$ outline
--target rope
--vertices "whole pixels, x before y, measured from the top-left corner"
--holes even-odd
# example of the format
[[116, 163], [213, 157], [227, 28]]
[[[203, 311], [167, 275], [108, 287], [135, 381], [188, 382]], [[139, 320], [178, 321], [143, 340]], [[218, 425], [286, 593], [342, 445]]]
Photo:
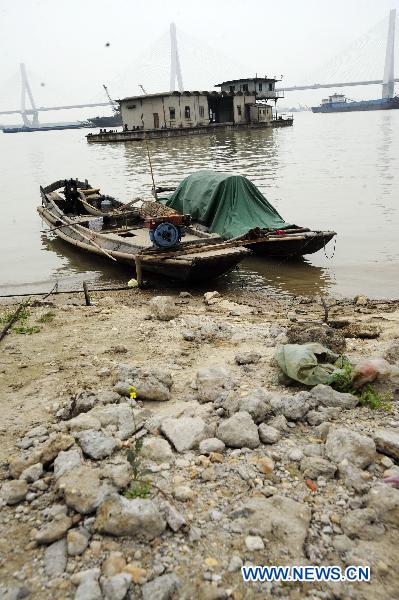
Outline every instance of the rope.
[[336, 249], [336, 235], [334, 238], [334, 244], [333, 251], [331, 255], [332, 256], [328, 256], [326, 252], [326, 243], [323, 247], [323, 250], [325, 255], [327, 259], [331, 260], [334, 257]]
[[[0, 295], [0, 298], [10, 298], [25, 297], [44, 296], [43, 300], [51, 295], [65, 294], [82, 293], [82, 289], [58, 290], [58, 281], [50, 292], [35, 292], [15, 294]], [[90, 291], [94, 292], [111, 291], [115, 291], [132, 290], [127, 286], [117, 287], [111, 287], [95, 288]]]

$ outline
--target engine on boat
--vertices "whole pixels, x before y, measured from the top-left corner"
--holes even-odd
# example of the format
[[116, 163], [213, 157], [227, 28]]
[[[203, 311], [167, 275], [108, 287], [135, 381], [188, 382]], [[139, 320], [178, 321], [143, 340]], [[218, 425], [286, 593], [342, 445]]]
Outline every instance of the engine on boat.
[[181, 215], [177, 214], [163, 217], [147, 218], [145, 221], [145, 225], [149, 230], [149, 235], [152, 243], [156, 246], [162, 249], [172, 248], [178, 245], [185, 234], [185, 230], [184, 227], [190, 225], [191, 221], [190, 215]]

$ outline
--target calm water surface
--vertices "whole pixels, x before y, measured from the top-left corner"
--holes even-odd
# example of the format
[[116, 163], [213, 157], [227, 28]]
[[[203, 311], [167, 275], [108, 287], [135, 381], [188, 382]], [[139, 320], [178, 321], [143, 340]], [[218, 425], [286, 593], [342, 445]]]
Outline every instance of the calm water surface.
[[[176, 184], [196, 169], [207, 168], [240, 173], [250, 178], [287, 221], [317, 229], [333, 229], [338, 232], [335, 254], [333, 241], [326, 247], [328, 257], [321, 251], [298, 262], [273, 261], [257, 258], [248, 258], [238, 270], [211, 284], [212, 288], [242, 288], [281, 293], [353, 295], [363, 292], [371, 297], [399, 297], [399, 110], [315, 115], [309, 113], [296, 114], [293, 127], [277, 130], [258, 130], [151, 141], [150, 146], [157, 184]], [[70, 177], [87, 178], [93, 186], [127, 201], [137, 196], [150, 197], [151, 180], [145, 148], [141, 143], [87, 144], [84, 130], [17, 134], [0, 134], [1, 177], [0, 262], [0, 294], [48, 291], [57, 280], [61, 289], [77, 289], [85, 278], [97, 287], [113, 284], [125, 284], [132, 274], [127, 267], [116, 267], [102, 259], [83, 254], [43, 231], [45, 227], [37, 215], [36, 206], [40, 203], [39, 186]]]

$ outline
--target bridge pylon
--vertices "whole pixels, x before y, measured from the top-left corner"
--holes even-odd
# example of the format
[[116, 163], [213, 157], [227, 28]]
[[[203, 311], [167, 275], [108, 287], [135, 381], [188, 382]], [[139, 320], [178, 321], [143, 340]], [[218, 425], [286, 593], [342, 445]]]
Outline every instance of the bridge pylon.
[[387, 41], [385, 63], [382, 90], [382, 98], [392, 98], [394, 95], [394, 62], [395, 40], [396, 13], [396, 9], [391, 9], [389, 16], [388, 34]]
[[176, 32], [176, 27], [175, 23], [170, 23], [170, 37], [171, 59], [170, 82], [170, 92], [175, 91], [176, 79], [177, 79], [178, 88], [181, 93], [184, 90], [178, 50]]
[[[32, 94], [27, 76], [26, 68], [24, 63], [20, 63], [21, 77], [21, 114], [23, 122], [26, 127], [36, 127], [40, 126], [38, 115], [38, 111], [36, 107], [34, 99]], [[26, 108], [26, 100], [28, 96], [31, 108], [29, 109]], [[30, 120], [28, 115], [32, 115]]]

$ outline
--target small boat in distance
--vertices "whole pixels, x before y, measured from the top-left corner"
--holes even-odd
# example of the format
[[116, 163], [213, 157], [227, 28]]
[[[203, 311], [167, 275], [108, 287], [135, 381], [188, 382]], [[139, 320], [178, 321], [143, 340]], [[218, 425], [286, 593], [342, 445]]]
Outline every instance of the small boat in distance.
[[[194, 227], [199, 227], [206, 232], [217, 233], [222, 239], [238, 241], [256, 253], [269, 257], [293, 258], [316, 252], [324, 247], [337, 233], [333, 231], [314, 231], [308, 228], [287, 223], [253, 183], [243, 176], [208, 170], [200, 170], [185, 178], [171, 195], [158, 199], [166, 206], [175, 210], [181, 214], [189, 214], [192, 218]], [[161, 188], [155, 191], [161, 195], [166, 188]]]
[[[171, 280], [194, 282], [210, 279], [224, 274], [231, 270], [250, 252], [239, 243], [226, 243], [218, 236], [194, 230], [190, 225], [190, 218], [153, 201], [142, 202], [140, 207], [132, 205], [137, 203], [137, 199], [125, 205], [111, 197], [99, 194], [99, 189], [77, 180], [61, 180], [40, 188], [42, 203], [37, 209], [42, 219], [59, 238], [81, 249], [101, 256], [105, 258], [130, 265], [136, 272], [137, 278], [141, 280], [141, 273], [159, 275]], [[93, 196], [100, 196], [94, 200], [89, 198]], [[93, 208], [101, 213], [93, 213]]]

